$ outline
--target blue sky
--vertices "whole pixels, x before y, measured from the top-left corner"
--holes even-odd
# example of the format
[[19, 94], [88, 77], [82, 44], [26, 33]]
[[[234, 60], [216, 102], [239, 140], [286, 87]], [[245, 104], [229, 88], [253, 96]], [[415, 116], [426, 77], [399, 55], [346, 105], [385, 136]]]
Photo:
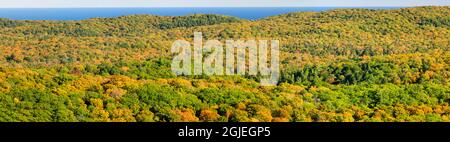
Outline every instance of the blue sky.
[[450, 6], [450, 0], [0, 0], [0, 7], [5, 8], [32, 7], [290, 7], [303, 7], [326, 6], [414, 6], [437, 5], [441, 5]]

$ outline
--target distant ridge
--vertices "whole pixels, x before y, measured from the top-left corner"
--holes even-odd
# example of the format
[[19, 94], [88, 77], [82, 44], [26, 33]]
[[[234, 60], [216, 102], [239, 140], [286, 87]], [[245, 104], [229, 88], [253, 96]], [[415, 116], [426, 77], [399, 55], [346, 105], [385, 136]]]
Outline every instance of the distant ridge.
[[[18, 20], [82, 20], [99, 17], [104, 18], [110, 18], [128, 15], [145, 14], [164, 16], [182, 16], [194, 14], [216, 14], [232, 16], [250, 20], [255, 20], [271, 16], [300, 11], [315, 12], [325, 11], [335, 9], [341, 9], [345, 7], [233, 7], [235, 8], [226, 7], [222, 8], [218, 7], [219, 8], [47, 8], [0, 8], [0, 17]], [[363, 7], [361, 8], [374, 9], [390, 9], [401, 8], [399, 7]]]

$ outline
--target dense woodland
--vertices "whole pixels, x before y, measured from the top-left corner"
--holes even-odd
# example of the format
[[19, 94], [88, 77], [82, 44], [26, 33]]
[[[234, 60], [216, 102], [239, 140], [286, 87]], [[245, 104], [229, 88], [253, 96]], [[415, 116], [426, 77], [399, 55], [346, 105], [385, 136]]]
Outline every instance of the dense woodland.
[[[143, 122], [213, 121], [230, 122], [338, 122], [411, 121], [450, 121], [450, 7], [420, 7], [385, 10], [355, 9], [340, 9], [321, 12], [303, 12], [286, 14], [253, 21], [218, 15], [194, 15], [178, 17], [143, 15], [135, 15], [112, 18], [98, 18], [79, 21], [33, 21], [0, 19], [0, 121], [13, 122], [39, 122], [44, 121], [67, 122], [114, 122], [118, 121]], [[280, 39], [282, 75], [278, 86], [268, 87], [261, 87], [256, 76], [176, 76], [170, 71], [171, 58], [170, 47], [174, 40], [181, 39], [192, 40], [193, 32], [202, 32], [205, 39]]]

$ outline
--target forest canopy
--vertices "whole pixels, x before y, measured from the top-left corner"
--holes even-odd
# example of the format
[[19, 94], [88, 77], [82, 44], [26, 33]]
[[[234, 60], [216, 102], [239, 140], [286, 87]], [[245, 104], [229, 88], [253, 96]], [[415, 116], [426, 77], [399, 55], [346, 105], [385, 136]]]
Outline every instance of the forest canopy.
[[[450, 6], [420, 7], [383, 10], [357, 9], [339, 9], [320, 12], [302, 12], [285, 14], [254, 21], [219, 15], [162, 16], [146, 15], [133, 15], [114, 18], [98, 18], [76, 21], [40, 21], [0, 19], [0, 121], [5, 122], [192, 122], [200, 121], [241, 122], [340, 122], [417, 121], [450, 121]], [[176, 76], [170, 71], [171, 57], [170, 47], [174, 40], [181, 39], [192, 40], [193, 32], [202, 32], [204, 37], [210, 39], [280, 39], [282, 73], [278, 86], [260, 87], [258, 79], [252, 76]]]

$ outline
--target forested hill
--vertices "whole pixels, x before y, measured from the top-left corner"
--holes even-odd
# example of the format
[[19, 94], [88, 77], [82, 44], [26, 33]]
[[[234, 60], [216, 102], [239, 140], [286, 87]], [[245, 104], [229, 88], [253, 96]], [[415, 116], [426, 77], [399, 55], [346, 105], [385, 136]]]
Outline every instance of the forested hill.
[[43, 34], [62, 34], [72, 36], [120, 36], [124, 32], [131, 34], [136, 34], [146, 30], [159, 29], [166, 29], [184, 27], [190, 27], [210, 25], [225, 23], [230, 23], [244, 21], [244, 20], [238, 18], [219, 15], [203, 14], [194, 14], [196, 15], [184, 16], [165, 16], [143, 15], [137, 15], [123, 16], [115, 18], [96, 18], [78, 21], [37, 21], [0, 19], [0, 27], [5, 28], [15, 28], [14, 31], [19, 30], [16, 28], [25, 28], [23, 34], [27, 35], [28, 34], [38, 35]]
[[[359, 9], [339, 9], [321, 12], [302, 12], [286, 14], [253, 21], [218, 15], [194, 15], [173, 17], [169, 16], [135, 15], [112, 18], [97, 18], [78, 21], [37, 21], [0, 19], [0, 121], [450, 121], [450, 6], [440, 7], [419, 7], [383, 10]], [[279, 39], [281, 46], [282, 75], [279, 85], [272, 87], [260, 87], [255, 76], [211, 76], [177, 77], [170, 71], [171, 56], [170, 49], [173, 42], [178, 39], [192, 40], [193, 32], [203, 32], [204, 39]]]
[[[154, 48], [163, 48], [167, 50], [156, 50], [156, 52], [167, 51], [173, 41], [177, 39], [192, 37], [194, 31], [204, 32], [205, 38], [234, 39], [263, 38], [278, 39], [282, 41], [284, 51], [306, 53], [317, 56], [334, 55], [359, 56], [425, 52], [435, 49], [447, 50], [449, 33], [449, 6], [445, 7], [423, 7], [386, 10], [352, 9], [340, 9], [322, 12], [300, 12], [271, 17], [262, 20], [254, 21], [243, 20], [238, 18], [216, 15], [196, 15], [176, 17], [164, 16], [140, 15], [125, 16], [116, 18], [100, 18], [77, 21], [17, 21], [4, 19], [0, 19], [0, 33], [4, 38], [5, 45], [22, 49], [25, 48], [24, 44], [33, 44], [33, 42], [42, 42], [42, 44], [26, 46], [27, 50], [36, 49], [45, 49], [46, 46], [64, 43], [69, 44], [57, 49], [65, 48], [75, 41], [77, 47], [99, 48], [103, 49], [121, 47], [139, 47], [131, 50]], [[52, 62], [58, 59], [50, 57], [27, 55], [31, 58], [39, 58], [46, 57], [46, 62]], [[17, 42], [26, 37], [29, 41], [25, 43]], [[91, 51], [85, 51], [91, 54], [99, 54]], [[31, 63], [39, 63], [40, 58]], [[156, 55], [163, 55], [166, 53], [157, 53]], [[37, 50], [37, 54], [41, 51], [48, 52], [43, 50]], [[73, 42], [65, 41], [70, 38]], [[116, 54], [126, 54], [122, 52]]]

